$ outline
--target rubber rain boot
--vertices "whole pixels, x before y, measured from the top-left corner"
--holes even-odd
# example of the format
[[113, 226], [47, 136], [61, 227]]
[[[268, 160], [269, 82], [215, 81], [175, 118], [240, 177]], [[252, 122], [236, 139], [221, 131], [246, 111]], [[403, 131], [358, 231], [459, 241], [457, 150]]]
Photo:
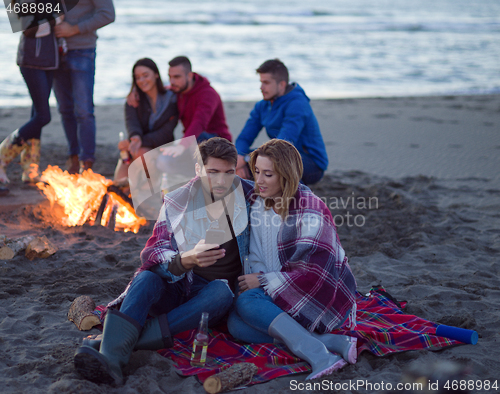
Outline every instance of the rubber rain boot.
[[19, 141], [18, 129], [14, 131], [4, 139], [0, 145], [0, 183], [10, 183], [5, 171], [5, 167], [25, 149], [27, 145], [24, 141]]
[[77, 349], [74, 358], [75, 369], [86, 379], [98, 383], [115, 384], [117, 387], [123, 385], [124, 381], [122, 369], [128, 362], [131, 354], [138, 339], [142, 328], [139, 323], [132, 318], [118, 311], [112, 309], [108, 311], [104, 324], [102, 342], [99, 351], [89, 346], [82, 346]]
[[351, 364], [355, 364], [357, 361], [357, 338], [344, 335], [328, 334], [324, 334], [312, 333], [313, 336], [321, 341], [327, 348], [331, 352], [341, 354], [344, 360]]
[[314, 379], [331, 373], [341, 368], [347, 364], [341, 356], [330, 353], [324, 344], [315, 337], [301, 325], [285, 312], [279, 315], [273, 320], [268, 329], [269, 335], [285, 343], [288, 348], [293, 354], [309, 363], [312, 368], [312, 373], [306, 377], [306, 380]]
[[[173, 340], [170, 333], [167, 317], [164, 314], [152, 319], [146, 320], [144, 326], [137, 342], [133, 350], [157, 350], [173, 347]], [[99, 351], [102, 340], [102, 334], [97, 335], [92, 335], [83, 339], [82, 346], [89, 346]]]
[[22, 181], [26, 183], [35, 183], [40, 182], [39, 166], [40, 158], [40, 139], [31, 139], [25, 142], [27, 145], [20, 155], [20, 163], [23, 170], [22, 177]]

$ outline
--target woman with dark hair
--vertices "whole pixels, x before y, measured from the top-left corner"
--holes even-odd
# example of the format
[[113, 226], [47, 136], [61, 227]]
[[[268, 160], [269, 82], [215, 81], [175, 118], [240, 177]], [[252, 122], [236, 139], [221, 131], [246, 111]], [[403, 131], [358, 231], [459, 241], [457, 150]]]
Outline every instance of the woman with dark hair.
[[156, 62], [148, 58], [142, 58], [135, 63], [132, 70], [132, 84], [131, 91], [138, 91], [139, 105], [135, 108], [125, 103], [125, 116], [128, 138], [119, 142], [118, 147], [121, 151], [126, 151], [129, 155], [125, 161], [120, 159], [115, 170], [114, 182], [120, 182], [127, 178], [129, 164], [127, 159], [134, 160], [151, 150], [174, 140], [174, 132], [178, 119], [178, 112], [176, 102], [176, 94], [164, 88]]
[[42, 128], [50, 122], [51, 118], [49, 103], [49, 98], [52, 86], [53, 72], [59, 65], [59, 54], [57, 41], [53, 27], [63, 19], [58, 15], [62, 10], [60, 3], [55, 0], [33, 1], [13, 0], [10, 5], [20, 18], [22, 33], [18, 49], [17, 63], [28, 88], [32, 101], [31, 117], [29, 121], [6, 137], [0, 145], [0, 195], [7, 194], [9, 189], [1, 185], [9, 182], [5, 169], [8, 164], [19, 155], [22, 169], [22, 181], [26, 183], [35, 183], [39, 181], [40, 140]]
[[357, 359], [356, 338], [328, 333], [339, 327], [348, 319], [355, 326], [355, 297], [356, 283], [339, 240], [331, 213], [322, 200], [313, 194], [310, 189], [300, 183], [303, 168], [300, 154], [292, 144], [283, 140], [273, 139], [252, 152], [249, 165], [255, 180], [255, 191], [258, 196], [251, 209], [250, 254], [244, 264], [245, 274], [238, 278], [240, 293], [228, 321], [229, 332], [236, 338], [249, 343], [272, 343], [277, 340], [286, 344], [290, 351], [311, 364], [312, 372], [306, 379], [313, 379], [332, 372]]

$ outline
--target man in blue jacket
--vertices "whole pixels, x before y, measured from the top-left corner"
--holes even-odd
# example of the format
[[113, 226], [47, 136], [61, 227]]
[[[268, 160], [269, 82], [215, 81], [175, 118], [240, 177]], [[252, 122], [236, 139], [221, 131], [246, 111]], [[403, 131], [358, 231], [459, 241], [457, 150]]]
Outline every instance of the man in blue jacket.
[[289, 141], [297, 148], [301, 155], [304, 167], [302, 182], [306, 184], [314, 184], [321, 179], [328, 165], [328, 159], [324, 142], [316, 119], [304, 90], [296, 83], [289, 84], [288, 68], [278, 59], [266, 60], [256, 71], [260, 77], [263, 100], [257, 102], [235, 143], [238, 153], [237, 174], [244, 178], [249, 176], [246, 163], [250, 148], [261, 129], [265, 127], [269, 138], [275, 138]]

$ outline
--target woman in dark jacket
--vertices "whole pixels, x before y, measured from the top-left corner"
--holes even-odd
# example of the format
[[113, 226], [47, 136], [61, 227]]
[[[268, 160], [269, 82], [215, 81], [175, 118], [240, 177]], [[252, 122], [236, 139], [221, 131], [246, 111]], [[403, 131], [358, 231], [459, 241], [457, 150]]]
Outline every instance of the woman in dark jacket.
[[27, 183], [35, 183], [39, 181], [40, 140], [42, 128], [50, 122], [51, 118], [49, 100], [53, 77], [53, 70], [59, 67], [59, 57], [58, 44], [54, 32], [54, 25], [63, 19], [58, 15], [62, 10], [61, 4], [57, 1], [48, 0], [29, 2], [18, 0], [12, 0], [11, 7], [19, 16], [23, 32], [18, 48], [17, 63], [28, 88], [32, 101], [31, 119], [21, 127], [10, 134], [0, 143], [0, 195], [8, 194], [8, 189], [1, 185], [9, 182], [5, 169], [8, 164], [19, 155], [22, 168], [22, 180]]
[[139, 94], [139, 104], [137, 109], [125, 103], [125, 115], [128, 138], [119, 142], [118, 147], [122, 153], [115, 170], [115, 183], [120, 183], [127, 178], [129, 163], [149, 151], [174, 140], [174, 132], [178, 119], [178, 113], [175, 94], [171, 91], [165, 89], [157, 66], [154, 61], [148, 58], [138, 60], [133, 66], [132, 75], [132, 86], [131, 91], [136, 90]]

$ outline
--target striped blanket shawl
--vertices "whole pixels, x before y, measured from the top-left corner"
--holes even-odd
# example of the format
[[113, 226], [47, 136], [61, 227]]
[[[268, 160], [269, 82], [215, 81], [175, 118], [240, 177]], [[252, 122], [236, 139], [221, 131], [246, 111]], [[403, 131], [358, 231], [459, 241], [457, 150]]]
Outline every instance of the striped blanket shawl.
[[[266, 292], [271, 296], [275, 304], [288, 313], [310, 331], [328, 332], [342, 323], [351, 310], [355, 318], [355, 300], [356, 283], [337, 234], [332, 216], [326, 205], [305, 186], [300, 186], [290, 205], [289, 214], [282, 224], [278, 234], [278, 253], [282, 268], [280, 272], [271, 272], [262, 275], [262, 283]], [[350, 322], [355, 324], [355, 319]]]

